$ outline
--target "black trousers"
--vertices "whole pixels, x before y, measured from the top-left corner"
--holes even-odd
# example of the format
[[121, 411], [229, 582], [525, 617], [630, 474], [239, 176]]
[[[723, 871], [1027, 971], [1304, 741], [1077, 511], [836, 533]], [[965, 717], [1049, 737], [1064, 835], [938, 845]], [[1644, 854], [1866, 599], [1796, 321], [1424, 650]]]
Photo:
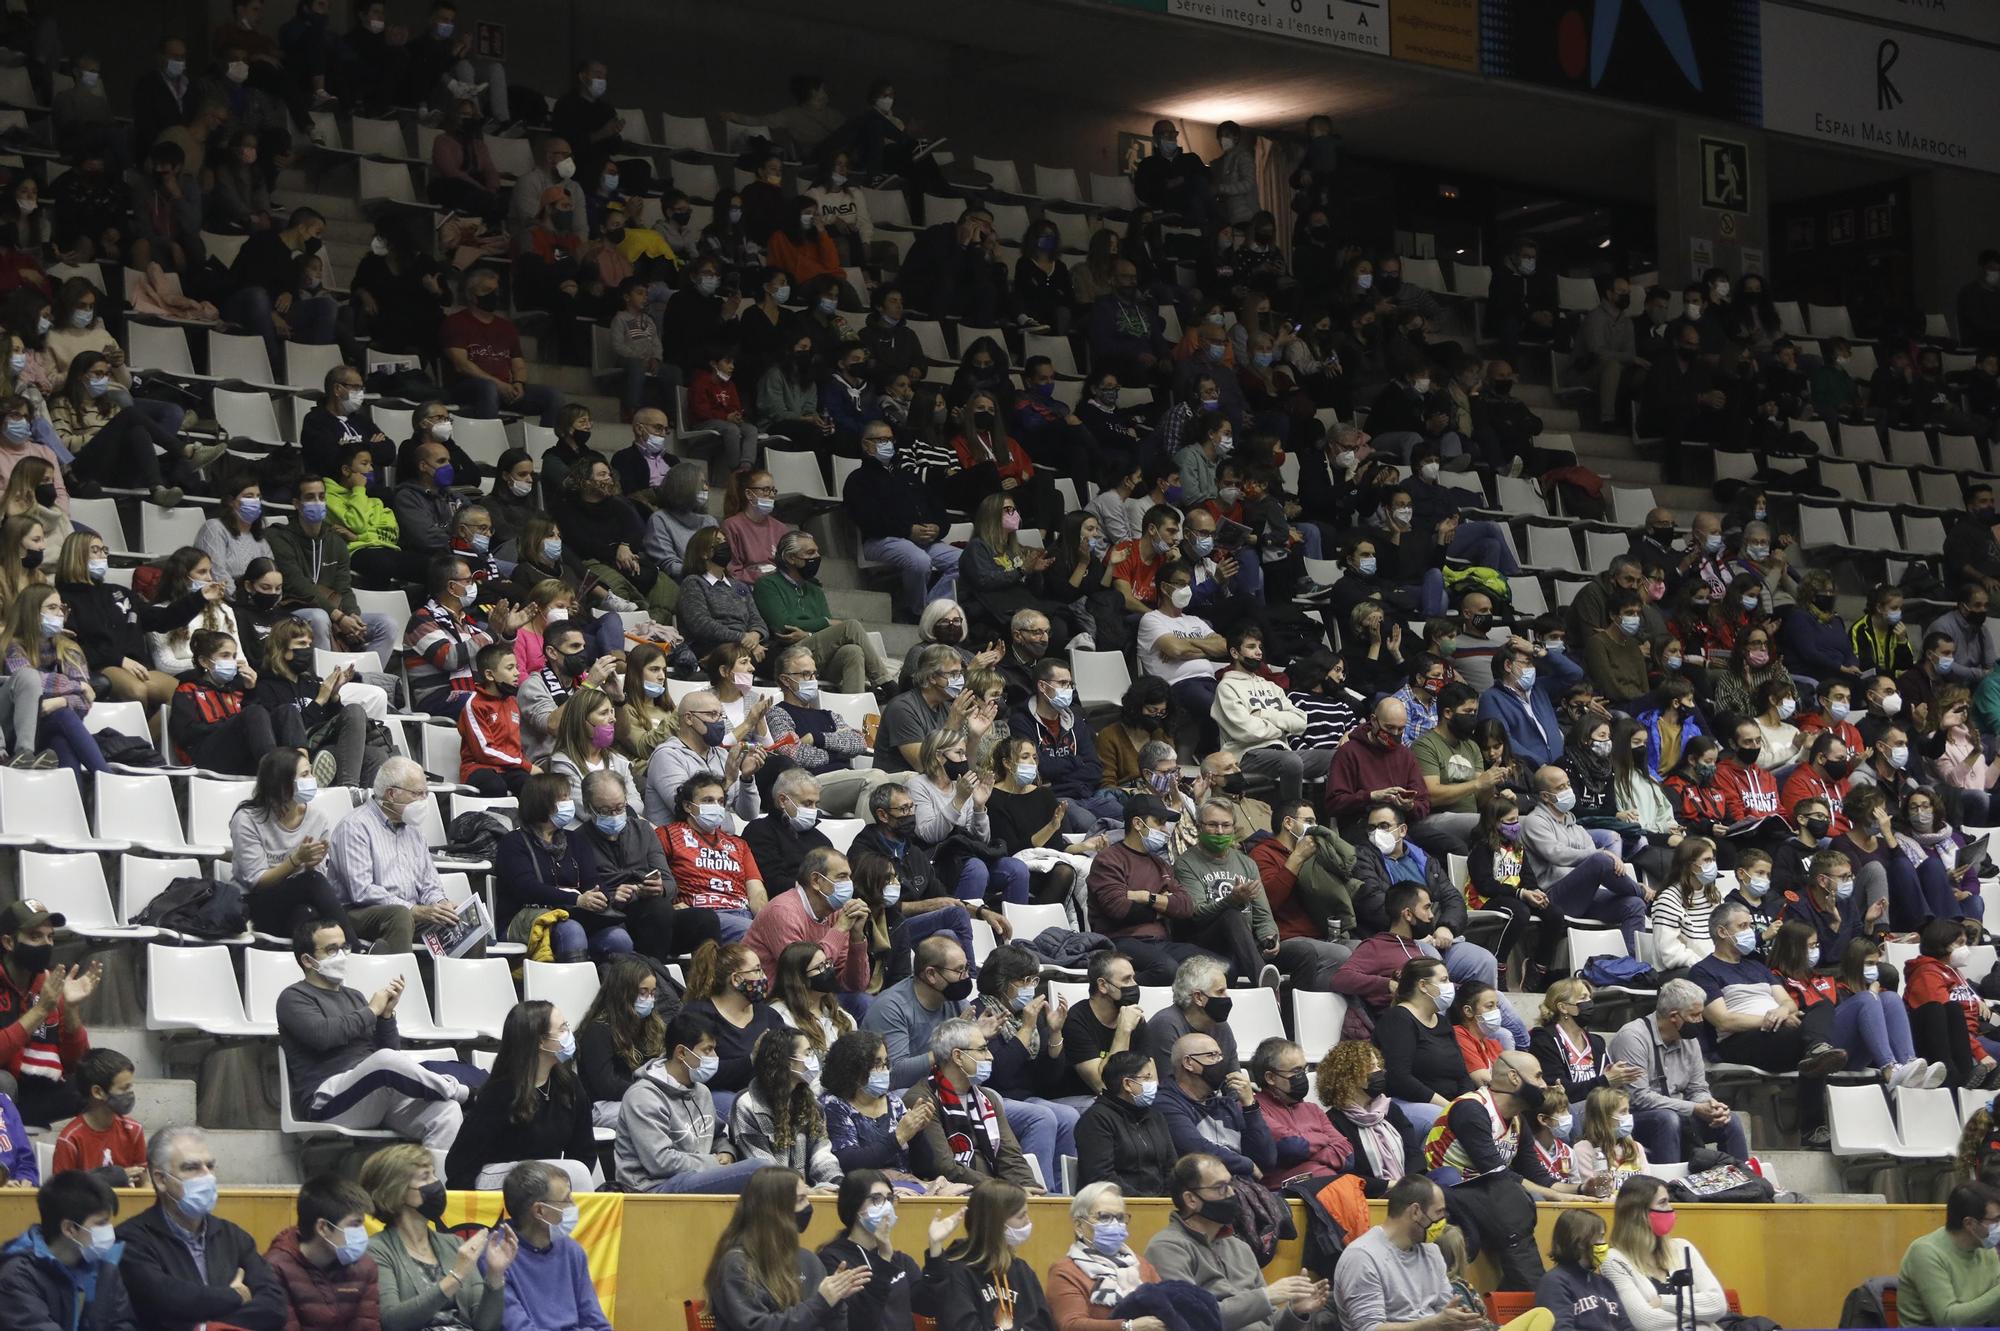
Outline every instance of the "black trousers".
[[302, 870], [272, 885], [247, 890], [244, 906], [252, 928], [259, 932], [289, 938], [298, 923], [307, 918], [335, 920], [341, 925], [350, 939], [359, 937], [334, 886], [317, 870]]
[[1505, 1170], [1443, 1189], [1450, 1217], [1465, 1234], [1469, 1258], [1483, 1251], [1491, 1254], [1501, 1273], [1497, 1288], [1510, 1291], [1533, 1290], [1546, 1270], [1535, 1243], [1536, 1206], [1519, 1177], [1510, 1171]]
[[238, 713], [205, 727], [196, 736], [174, 736], [195, 765], [234, 775], [253, 776], [264, 754], [276, 747], [304, 748], [306, 740], [298, 711], [289, 707], [275, 713], [258, 704], [246, 703]]

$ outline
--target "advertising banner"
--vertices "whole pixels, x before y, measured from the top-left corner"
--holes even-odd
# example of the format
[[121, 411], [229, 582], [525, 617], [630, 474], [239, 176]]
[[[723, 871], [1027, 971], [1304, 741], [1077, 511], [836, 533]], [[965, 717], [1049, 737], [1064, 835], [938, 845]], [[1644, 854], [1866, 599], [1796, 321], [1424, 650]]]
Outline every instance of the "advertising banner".
[[1167, 0], [1165, 12], [1172, 15], [1291, 39], [1300, 42], [1384, 55], [1390, 53], [1390, 0]]
[[2000, 44], [2000, 5], [1988, 0], [1814, 0], [1820, 7], [1845, 11], [1864, 18], [1913, 25], [1946, 37]]
[[1479, 0], [1396, 0], [1391, 15], [1391, 53], [1394, 58], [1469, 73], [1479, 69]]
[[1758, 0], [1545, 0], [1481, 0], [1482, 73], [1724, 119], [1758, 123], [1761, 87]]

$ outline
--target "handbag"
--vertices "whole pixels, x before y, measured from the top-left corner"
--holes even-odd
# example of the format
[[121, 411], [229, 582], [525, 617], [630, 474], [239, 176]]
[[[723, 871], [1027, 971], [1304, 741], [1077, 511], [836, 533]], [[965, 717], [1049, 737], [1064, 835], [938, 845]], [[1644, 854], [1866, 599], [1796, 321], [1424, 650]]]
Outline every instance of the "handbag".
[[1725, 1163], [1668, 1182], [1668, 1189], [1676, 1202], [1691, 1202], [1769, 1203], [1775, 1198], [1776, 1190], [1773, 1184], [1733, 1160], [1725, 1158]]

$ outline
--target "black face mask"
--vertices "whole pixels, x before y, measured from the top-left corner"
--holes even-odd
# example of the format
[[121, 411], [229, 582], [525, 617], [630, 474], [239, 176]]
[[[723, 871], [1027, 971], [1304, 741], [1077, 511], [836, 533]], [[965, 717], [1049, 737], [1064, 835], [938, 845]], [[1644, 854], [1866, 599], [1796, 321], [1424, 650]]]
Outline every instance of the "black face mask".
[[810, 351], [795, 352], [792, 359], [795, 366], [801, 371], [808, 370], [814, 361], [814, 354]]
[[1963, 617], [1969, 626], [1983, 626], [1987, 618], [1987, 611], [1963, 611]]
[[1674, 539], [1675, 529], [1671, 524], [1649, 527], [1649, 536], [1656, 542], [1662, 545], [1666, 545]]
[[1225, 1061], [1218, 1060], [1216, 1063], [1199, 1066], [1199, 1074], [1204, 1082], [1213, 1090], [1219, 1090], [1229, 1075]]
[[956, 1002], [965, 1000], [972, 993], [973, 983], [971, 977], [967, 976], [951, 982], [943, 987], [940, 992], [948, 1000]]
[[589, 663], [584, 651], [577, 651], [558, 655], [557, 659], [561, 671], [564, 675], [572, 678], [580, 675], [586, 670]]
[[42, 482], [35, 487], [34, 496], [37, 504], [45, 508], [52, 507], [56, 504], [56, 488], [53, 482]]
[[1246, 788], [1246, 782], [1244, 776], [1239, 772], [1234, 772], [1224, 777], [1221, 783], [1221, 789], [1226, 793], [1232, 795], [1242, 795]]
[[309, 672], [314, 662], [314, 653], [310, 647], [289, 652], [287, 658], [287, 664], [294, 674], [303, 675]]
[[[25, 976], [34, 977], [48, 969], [54, 950], [53, 944], [29, 944], [17, 942], [10, 956]], [[1133, 1002], [1137, 1002], [1135, 986]]]
[[965, 776], [970, 769], [970, 763], [966, 760], [946, 760], [944, 764], [944, 772], [948, 779], [955, 781]]
[[1814, 817], [1803, 820], [1802, 825], [1807, 834], [1816, 840], [1826, 836], [1831, 826], [1831, 819], [1824, 817]]
[[434, 1180], [419, 1190], [420, 1195], [415, 1211], [427, 1221], [434, 1224], [441, 1219], [446, 1207], [446, 1188], [442, 1180]]
[[808, 1202], [807, 1205], [795, 1212], [795, 1219], [798, 1231], [803, 1234], [810, 1225], [814, 1209], [812, 1203]]
[[34, 549], [23, 549], [20, 557], [23, 568], [27, 570], [34, 570], [42, 564], [46, 553], [42, 550]]
[[1847, 758], [1840, 759], [1827, 759], [1823, 764], [1825, 773], [1830, 779], [1838, 780], [1846, 776], [1852, 769], [1852, 760]]
[[973, 420], [976, 429], [982, 432], [990, 432], [993, 428], [995, 421], [995, 416], [992, 411], [982, 410], [974, 413]]
[[477, 307], [483, 311], [491, 312], [497, 310], [499, 303], [498, 291], [490, 291], [474, 297], [473, 302]]
[[710, 561], [725, 567], [732, 562], [733, 552], [728, 543], [725, 541], [717, 543], [713, 546]]
[[1514, 381], [1508, 380], [1495, 381], [1487, 390], [1495, 396], [1506, 397], [1511, 395]]
[[1524, 1082], [1520, 1086], [1507, 1093], [1521, 1102], [1527, 1115], [1533, 1117], [1540, 1112], [1544, 1100], [1545, 1088]]
[[816, 578], [822, 563], [821, 557], [815, 556], [804, 561], [799, 568], [799, 577], [805, 581], [810, 581]]
[[276, 609], [282, 597], [282, 593], [262, 592], [253, 592], [250, 596], [250, 600], [253, 607], [260, 612], [268, 612]]
[[1594, 1001], [1585, 999], [1573, 1005], [1577, 1008], [1575, 1019], [1580, 1023], [1594, 1010]]
[[1750, 746], [1734, 748], [1735, 755], [1741, 764], [1747, 767], [1755, 765], [1761, 753], [1761, 746]]
[[1471, 737], [1476, 729], [1478, 718], [1476, 714], [1451, 713], [1446, 720], [1451, 733], [1457, 738], [1463, 740]]
[[1303, 1102], [1309, 1094], [1310, 1082], [1305, 1070], [1301, 1067], [1291, 1073], [1283, 1092], [1290, 1099], [1296, 1102]]
[[1240, 1217], [1239, 1204], [1232, 1198], [1218, 1200], [1205, 1198], [1201, 1199], [1196, 1214], [1202, 1218], [1217, 1224], [1234, 1226]]
[[1814, 596], [1814, 604], [1816, 608], [1824, 612], [1830, 612], [1834, 609], [1836, 602], [1834, 594], [1830, 593], [1824, 593]]
[[1219, 1022], [1226, 1022], [1233, 1007], [1233, 999], [1225, 995], [1218, 997], [1212, 996], [1207, 999], [1205, 1011], [1210, 1019]]
[[831, 968], [808, 977], [808, 988], [815, 993], [828, 994], [837, 992], [839, 985], [839, 973]]
[[592, 432], [589, 428], [579, 428], [572, 431], [571, 437], [579, 451], [583, 450], [587, 445]]
[[933, 636], [937, 642], [947, 644], [955, 644], [963, 640], [964, 634], [964, 629], [962, 625], [941, 625], [933, 629]]
[[1364, 1085], [1364, 1092], [1372, 1098], [1383, 1095], [1386, 1091], [1387, 1079], [1386, 1070], [1378, 1069], [1370, 1073]]
[[907, 840], [914, 836], [916, 829], [916, 816], [912, 813], [891, 820], [890, 827], [893, 835], [900, 840]]
[[1121, 988], [1117, 996], [1117, 1002], [1119, 1007], [1134, 1006], [1138, 1004], [1140, 997], [1140, 987], [1135, 983]]

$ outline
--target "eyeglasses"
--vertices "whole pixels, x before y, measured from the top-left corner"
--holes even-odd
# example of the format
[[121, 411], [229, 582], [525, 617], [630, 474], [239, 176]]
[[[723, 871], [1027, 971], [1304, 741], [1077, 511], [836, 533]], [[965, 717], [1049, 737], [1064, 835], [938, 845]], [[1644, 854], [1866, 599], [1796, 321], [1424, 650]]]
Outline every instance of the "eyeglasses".
[[775, 485], [746, 487], [746, 493], [754, 496], [765, 497], [773, 497], [778, 493]]

